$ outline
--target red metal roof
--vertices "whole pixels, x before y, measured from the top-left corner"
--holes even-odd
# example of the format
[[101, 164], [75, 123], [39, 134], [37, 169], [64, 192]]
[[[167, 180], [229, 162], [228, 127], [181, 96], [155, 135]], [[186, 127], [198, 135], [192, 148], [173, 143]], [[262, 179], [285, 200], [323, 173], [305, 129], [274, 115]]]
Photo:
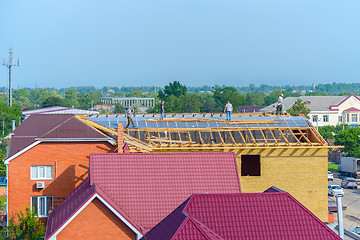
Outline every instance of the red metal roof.
[[226, 153], [216, 152], [203, 152], [199, 153], [151, 153], [109, 154], [90, 154], [90, 185], [95, 183], [103, 189], [128, 215], [142, 226], [146, 232], [153, 227], [193, 193], [237, 193], [241, 192], [235, 153], [231, 152]]
[[[89, 179], [83, 183], [62, 203], [50, 214], [46, 234], [48, 240], [69, 219], [97, 192], [107, 203], [119, 213], [135, 228], [143, 234], [147, 232], [193, 193], [241, 193], [235, 153], [231, 152], [226, 153], [220, 152], [202, 153], [164, 153], [100, 154], [90, 154], [90, 170]], [[202, 226], [196, 223], [194, 226], [202, 233], [213, 236]], [[183, 217], [179, 217], [180, 224]]]
[[349, 108], [343, 111], [346, 112], [359, 112], [360, 110], [354, 107], [350, 107], [352, 108]]
[[93, 198], [95, 194], [99, 195], [101, 198], [106, 199], [108, 204], [109, 204], [120, 214], [137, 229], [142, 229], [136, 222], [129, 218], [125, 212], [107, 195], [100, 187], [95, 184], [91, 185], [90, 186], [89, 179], [87, 179], [66, 198], [50, 215], [48, 219], [46, 231], [46, 235], [45, 239], [48, 239], [56, 233], [65, 223], [89, 201]]
[[[229, 194], [195, 194], [182, 204], [142, 238], [147, 240], [164, 239], [181, 240], [194, 239], [249, 239], [253, 240], [262, 239], [305, 239], [310, 240], [333, 239], [340, 239], [336, 234], [323, 223], [319, 219], [288, 193], [275, 191], [274, 192]], [[199, 228], [194, 228], [193, 223], [199, 223], [197, 224], [207, 231], [201, 238], [199, 236]]]
[[97, 131], [76, 118], [73, 114], [35, 114], [30, 116], [12, 132], [13, 134], [10, 146], [9, 157], [15, 154], [31, 144], [34, 143], [36, 138], [106, 138], [106, 136], [102, 134]]

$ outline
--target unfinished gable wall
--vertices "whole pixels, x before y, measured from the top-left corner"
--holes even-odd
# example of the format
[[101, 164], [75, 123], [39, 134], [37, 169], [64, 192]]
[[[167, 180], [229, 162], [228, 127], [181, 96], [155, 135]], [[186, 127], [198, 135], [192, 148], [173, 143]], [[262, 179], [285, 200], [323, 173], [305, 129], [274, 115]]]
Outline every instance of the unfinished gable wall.
[[[328, 149], [324, 147], [316, 148], [302, 146], [298, 148], [293, 147], [289, 148], [249, 148], [245, 149], [241, 148], [228, 148], [224, 150], [219, 149], [215, 151], [232, 151], [236, 153], [241, 187], [241, 192], [247, 193], [263, 192], [269, 187], [274, 186], [284, 191], [288, 192], [320, 219], [322, 222], [328, 222], [327, 173], [328, 167], [327, 163], [328, 155]], [[260, 176], [241, 176], [241, 155], [260, 155]], [[169, 148], [168, 151], [175, 151], [177, 150]], [[197, 149], [191, 151], [207, 151]]]
[[[328, 213], [327, 182], [327, 148], [307, 148], [303, 147], [301, 148], [246, 149], [235, 150], [237, 157], [242, 192], [262, 192], [272, 186], [279, 188], [284, 191], [288, 192], [324, 222], [327, 222]], [[260, 155], [260, 167], [261, 171], [260, 176], [242, 176], [241, 171], [241, 155]]]
[[[9, 216], [14, 216], [15, 213], [20, 210], [24, 211], [25, 207], [31, 205], [31, 196], [53, 196], [53, 206], [55, 208], [68, 196], [88, 177], [89, 157], [89, 153], [99, 153], [114, 152], [114, 146], [107, 142], [70, 142], [58, 143], [54, 142], [50, 143], [42, 142], [9, 162], [8, 169], [8, 206]], [[39, 166], [42, 165], [53, 166], [53, 180], [31, 180], [31, 174], [30, 172], [31, 166]], [[37, 189], [35, 183], [39, 181], [45, 182], [45, 189]], [[47, 218], [42, 219], [45, 224]], [[55, 166], [56, 159], [56, 168]]]
[[99, 200], [96, 198], [88, 205], [57, 235], [57, 240], [80, 239], [94, 240], [101, 239], [107, 239], [111, 240], [115, 239], [130, 240], [136, 240], [136, 234], [126, 225], [112, 212]]

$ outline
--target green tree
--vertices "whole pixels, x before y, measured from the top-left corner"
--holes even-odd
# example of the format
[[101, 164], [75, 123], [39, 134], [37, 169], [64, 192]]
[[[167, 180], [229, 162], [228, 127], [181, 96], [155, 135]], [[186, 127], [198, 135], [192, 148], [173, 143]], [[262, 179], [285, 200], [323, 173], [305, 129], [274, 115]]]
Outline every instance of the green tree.
[[176, 81], [172, 82], [174, 83], [170, 83], [164, 87], [164, 90], [160, 90], [158, 96], [161, 100], [166, 100], [170, 96], [175, 95], [173, 96], [179, 97], [182, 95], [186, 94], [187, 90], [187, 87], [184, 85], [180, 84], [180, 82]]
[[301, 99], [297, 99], [293, 105], [291, 107], [286, 110], [289, 114], [293, 116], [297, 116], [301, 114], [305, 115], [307, 119], [308, 118], [310, 117], [308, 115], [310, 112], [311, 111]]
[[360, 127], [346, 127], [348, 128], [344, 128], [344, 130], [340, 130], [335, 136], [335, 144], [338, 145], [344, 146], [343, 153], [348, 156], [355, 157], [360, 157]]
[[47, 98], [41, 103], [41, 107], [46, 108], [44, 107], [60, 106], [64, 106], [66, 105], [64, 100], [62, 98], [54, 96], [51, 96]]
[[118, 102], [115, 106], [113, 113], [126, 113], [125, 107], [119, 103]]
[[29, 207], [26, 207], [25, 214], [21, 211], [15, 215], [18, 217], [17, 224], [14, 223], [14, 219], [12, 216], [9, 221], [9, 225], [1, 230], [0, 231], [0, 239], [7, 240], [15, 240], [19, 239], [24, 240], [39, 240], [44, 238], [45, 229], [44, 225], [36, 216], [35, 212], [31, 211]]
[[77, 92], [75, 89], [69, 89], [65, 91], [65, 100], [68, 107], [71, 107], [78, 108], [79, 106]]

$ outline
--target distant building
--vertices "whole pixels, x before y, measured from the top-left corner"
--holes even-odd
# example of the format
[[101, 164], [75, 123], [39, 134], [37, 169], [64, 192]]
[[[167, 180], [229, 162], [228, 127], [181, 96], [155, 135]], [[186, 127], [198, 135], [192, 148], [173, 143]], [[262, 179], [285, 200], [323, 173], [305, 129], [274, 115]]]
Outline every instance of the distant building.
[[103, 110], [110, 111], [114, 108], [116, 104], [120, 103], [126, 109], [130, 108], [135, 108], [135, 107], [140, 110], [138, 111], [144, 112], [148, 111], [146, 110], [155, 106], [155, 98], [148, 98], [128, 97], [100, 97], [99, 99], [101, 103], [99, 104], [95, 104], [94, 107], [97, 110]]
[[58, 106], [52, 106], [54, 107], [49, 107], [37, 109], [22, 111], [22, 114], [26, 117], [27, 117], [33, 114], [84, 114], [88, 115], [99, 114], [99, 112], [98, 111], [88, 110], [79, 109], [66, 107]]
[[[321, 126], [343, 124], [356, 125], [360, 125], [360, 98], [352, 94], [349, 96], [312, 96], [290, 97], [284, 99], [284, 106], [285, 112], [289, 107], [290, 109], [297, 99], [301, 99], [311, 111], [309, 115], [310, 119], [308, 120], [315, 126]], [[274, 104], [269, 105], [259, 111], [274, 111]]]
[[238, 112], [240, 113], [244, 113], [259, 112], [259, 110], [263, 108], [262, 106], [238, 106]]

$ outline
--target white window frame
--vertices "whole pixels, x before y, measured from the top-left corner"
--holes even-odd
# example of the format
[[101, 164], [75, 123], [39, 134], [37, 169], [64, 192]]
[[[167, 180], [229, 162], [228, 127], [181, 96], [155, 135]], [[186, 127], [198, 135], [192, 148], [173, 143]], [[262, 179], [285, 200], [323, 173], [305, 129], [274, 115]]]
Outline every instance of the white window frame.
[[[50, 210], [52, 210], [53, 204], [53, 196], [32, 196], [30, 200], [31, 210], [35, 209], [36, 216], [39, 218], [49, 217], [48, 216], [49, 209]], [[41, 211], [42, 202], [44, 203], [45, 213], [45, 214], [38, 215]], [[36, 198], [37, 205], [37, 209], [36, 206], [33, 206], [33, 199]], [[48, 205], [48, 199], [52, 199], [50, 200], [51, 202], [49, 207]]]
[[317, 115], [312, 115], [312, 120], [313, 122], [317, 122], [319, 120], [319, 116]]
[[[53, 178], [53, 166], [51, 165], [40, 165], [38, 166], [31, 166], [30, 169], [30, 179], [33, 180], [52, 180]], [[39, 177], [40, 169], [44, 168], [45, 176], [46, 177]], [[51, 176], [46, 176], [47, 174], [46, 168], [49, 167], [51, 168]], [[36, 175], [38, 176], [33, 176], [33, 169], [36, 169]]]
[[338, 121], [339, 123], [343, 123], [343, 116], [338, 116]]
[[[351, 122], [359, 122], [358, 121], [358, 114], [351, 114]], [[356, 121], [354, 121], [354, 120], [355, 120]]]
[[329, 115], [323, 115], [323, 122], [329, 122]]

